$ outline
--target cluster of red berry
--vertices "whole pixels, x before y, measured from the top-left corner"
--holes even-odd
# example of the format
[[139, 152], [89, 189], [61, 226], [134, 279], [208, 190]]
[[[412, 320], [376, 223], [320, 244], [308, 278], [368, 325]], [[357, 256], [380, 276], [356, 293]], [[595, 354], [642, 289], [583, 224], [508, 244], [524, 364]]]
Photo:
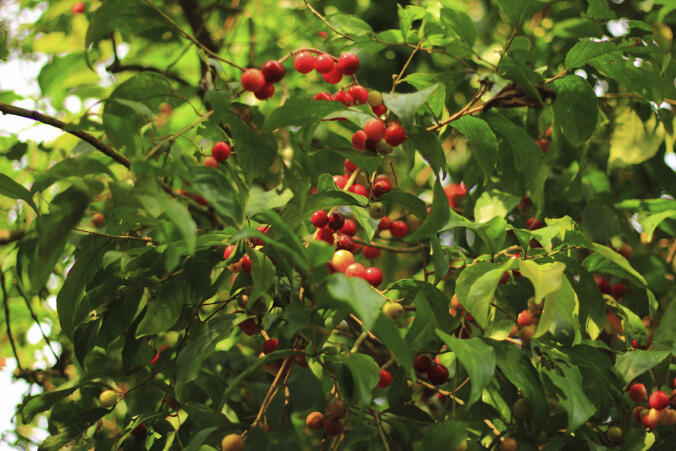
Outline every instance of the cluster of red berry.
[[340, 434], [343, 430], [343, 425], [342, 421], [347, 415], [347, 411], [342, 400], [336, 400], [329, 405], [326, 413], [324, 414], [318, 411], [310, 412], [306, 417], [306, 426], [311, 430], [316, 431], [323, 430], [324, 434], [330, 436], [334, 436]]
[[629, 396], [633, 402], [641, 404], [633, 409], [633, 416], [636, 422], [649, 429], [653, 429], [661, 425], [676, 425], [676, 377], [673, 382], [674, 388], [670, 395], [661, 390], [654, 390], [649, 398], [645, 385], [641, 383], [632, 384], [629, 390]]
[[246, 69], [241, 76], [241, 83], [244, 90], [253, 92], [256, 98], [260, 100], [264, 100], [270, 98], [275, 92], [274, 84], [282, 80], [285, 74], [285, 68], [279, 61], [271, 60], [265, 63], [261, 69], [253, 68]]
[[222, 141], [218, 141], [212, 146], [211, 155], [204, 160], [204, 165], [210, 167], [217, 168], [219, 164], [227, 160], [231, 154], [231, 146], [227, 143]]
[[443, 365], [441, 363], [438, 357], [435, 357], [434, 362], [427, 355], [419, 354], [413, 359], [413, 367], [416, 372], [423, 374], [425, 374], [430, 382], [435, 385], [442, 385], [448, 380], [449, 372], [447, 368]]

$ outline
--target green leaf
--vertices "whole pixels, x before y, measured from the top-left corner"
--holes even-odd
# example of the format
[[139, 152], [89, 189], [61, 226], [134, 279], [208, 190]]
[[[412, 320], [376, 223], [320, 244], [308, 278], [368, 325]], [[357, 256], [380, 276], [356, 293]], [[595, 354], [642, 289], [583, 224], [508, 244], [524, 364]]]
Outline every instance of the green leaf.
[[[355, 403], [363, 407], [369, 406], [371, 400], [372, 394], [379, 381], [379, 367], [372, 357], [368, 355], [360, 353], [356, 353], [340, 359], [345, 366], [349, 371], [348, 373], [339, 371], [339, 378], [345, 382], [340, 385], [344, 388], [346, 397], [351, 403]], [[351, 379], [348, 382], [347, 378]]]
[[406, 210], [420, 218], [423, 219], [427, 216], [426, 204], [418, 197], [406, 192], [398, 191], [392, 191], [382, 195], [378, 200], [386, 204], [391, 203], [396, 204], [402, 207]]
[[22, 186], [4, 174], [0, 174], [0, 195], [15, 199], [21, 199], [28, 203], [28, 204], [34, 211], [38, 212], [37, 206], [34, 203], [30, 192]]
[[485, 223], [496, 217], [503, 218], [515, 207], [521, 202], [521, 198], [516, 196], [493, 189], [494, 190], [484, 191], [476, 201], [474, 208], [474, 215], [476, 223]]
[[363, 323], [365, 327], [369, 330], [373, 328], [381, 312], [381, 308], [385, 301], [384, 297], [372, 288], [365, 280], [355, 277], [346, 277], [342, 274], [333, 274], [325, 279], [325, 283], [321, 288], [320, 293], [316, 298], [319, 305], [336, 308], [355, 314]]
[[616, 265], [628, 273], [639, 281], [642, 286], [647, 287], [647, 282], [645, 278], [632, 267], [625, 257], [612, 249], [597, 243], [593, 243], [592, 250], [603, 257]]
[[398, 117], [404, 127], [408, 130], [413, 122], [413, 118], [418, 109], [424, 104], [437, 89], [439, 85], [435, 84], [422, 90], [412, 93], [402, 94], [398, 93], [392, 94], [383, 94], [383, 100], [386, 107]]
[[85, 48], [89, 48], [91, 44], [109, 37], [112, 31], [125, 34], [132, 33], [140, 33], [147, 30], [162, 28], [172, 31], [168, 24], [151, 8], [142, 2], [130, 2], [126, 0], [108, 0], [94, 11], [89, 20], [89, 25], [85, 39]]
[[253, 216], [263, 211], [283, 207], [293, 198], [293, 192], [289, 189], [283, 189], [279, 187], [276, 189], [265, 191], [257, 185], [254, 185], [249, 192], [249, 197], [245, 214], [247, 216]]
[[615, 369], [624, 382], [628, 383], [645, 372], [650, 370], [659, 364], [665, 359], [670, 356], [671, 352], [667, 351], [641, 350], [632, 350], [618, 355], [615, 363]]
[[338, 190], [329, 190], [308, 196], [305, 205], [306, 216], [317, 210], [331, 208], [335, 206], [348, 205], [366, 206], [368, 202], [367, 198], [363, 196]]
[[432, 252], [432, 263], [435, 271], [434, 276], [435, 285], [439, 283], [445, 277], [449, 270], [449, 259], [441, 245], [439, 237], [435, 234], [430, 237], [430, 244]]
[[290, 126], [305, 126], [316, 122], [332, 113], [346, 109], [340, 102], [332, 102], [318, 101], [307, 99], [291, 98], [285, 104], [275, 110], [267, 117], [264, 127], [267, 131]]
[[419, 228], [404, 238], [404, 242], [414, 242], [439, 232], [448, 221], [450, 214], [450, 209], [446, 195], [438, 179], [435, 182], [433, 203], [429, 214]]
[[660, 323], [655, 330], [653, 337], [653, 342], [656, 347], [659, 345], [665, 345], [670, 348], [671, 348], [676, 340], [676, 302], [670, 302], [667, 307], [663, 315], [660, 319]]
[[526, 63], [521, 61], [520, 59], [514, 58], [508, 54], [503, 56], [498, 67], [500, 73], [506, 78], [513, 81], [524, 90], [528, 98], [535, 100], [541, 104], [543, 103], [541, 96], [535, 85], [543, 82], [542, 76], [536, 72]]
[[227, 177], [221, 172], [208, 167], [198, 167], [191, 170], [192, 178], [192, 185], [191, 189], [197, 194], [202, 195], [207, 201], [209, 206], [215, 210], [217, 214], [224, 218], [229, 220], [234, 225], [240, 225], [243, 219], [243, 202], [241, 199], [241, 193], [238, 192], [231, 179]]
[[448, 31], [456, 35], [471, 45], [475, 42], [477, 32], [473, 21], [467, 13], [448, 8], [442, 8], [440, 13], [441, 23]]
[[588, 384], [588, 381], [583, 381], [582, 375], [577, 367], [568, 365], [559, 361], [555, 369], [544, 369], [545, 373], [556, 387], [566, 396], [560, 401], [568, 414], [568, 424], [567, 431], [570, 433], [576, 430], [595, 413], [596, 408], [585, 394], [583, 388], [583, 384]]
[[447, 421], [435, 424], [423, 429], [423, 444], [420, 449], [431, 450], [438, 449], [453, 450], [457, 448], [461, 443], [467, 439], [468, 431], [468, 425], [459, 421]]
[[591, 59], [604, 54], [613, 52], [618, 49], [617, 45], [611, 41], [596, 41], [585, 39], [577, 42], [568, 52], [565, 59], [565, 63], [566, 69], [570, 70], [586, 65]]
[[446, 172], [446, 159], [437, 134], [432, 132], [426, 131], [424, 128], [416, 127], [410, 131], [407, 139], [403, 144], [406, 152], [413, 152], [417, 150], [428, 163], [435, 175], [441, 171]]
[[155, 295], [151, 295], [148, 300], [147, 309], [146, 313], [137, 328], [136, 333], [137, 339], [144, 336], [153, 335], [168, 330], [176, 323], [180, 316], [181, 310], [184, 303], [191, 304], [187, 282], [185, 278], [180, 278], [170, 279], [162, 284], [162, 288]]
[[371, 242], [374, 236], [377, 230], [377, 222], [371, 218], [367, 209], [362, 207], [355, 206], [350, 208], [353, 215], [363, 230], [364, 235], [367, 242]]
[[667, 210], [662, 212], [650, 215], [643, 216], [639, 215], [639, 222], [644, 229], [646, 236], [647, 241], [652, 241], [652, 237], [655, 230], [663, 220], [671, 218], [676, 218], [676, 210]]
[[412, 367], [413, 356], [407, 340], [403, 339], [400, 334], [397, 325], [389, 318], [384, 315], [380, 315], [375, 322], [373, 329], [374, 334], [382, 341], [385, 346], [394, 356], [407, 373], [411, 373]]
[[468, 139], [473, 156], [479, 166], [483, 172], [486, 183], [493, 173], [498, 159], [498, 142], [496, 136], [485, 121], [473, 116], [467, 115], [450, 123], [451, 126], [455, 128]]
[[[257, 110], [252, 110], [247, 106], [238, 105], [224, 113], [224, 122], [228, 124], [232, 139], [236, 144], [237, 162], [244, 173], [246, 182], [251, 182], [254, 178], [268, 175], [268, 168], [272, 165], [277, 154], [277, 141], [272, 133], [263, 127], [262, 118]], [[233, 112], [239, 109], [245, 110], [240, 116]], [[246, 121], [241, 118], [246, 116], [250, 112], [252, 117]]]
[[437, 329], [436, 333], [448, 346], [456, 355], [458, 360], [466, 370], [470, 378], [471, 384], [471, 390], [469, 399], [467, 401], [467, 408], [480, 399], [483, 388], [489, 383], [495, 373], [496, 361], [494, 351], [492, 347], [486, 344], [480, 338], [459, 339], [452, 336]]
[[106, 174], [113, 178], [114, 176], [111, 170], [103, 163], [97, 159], [81, 156], [77, 158], [67, 158], [59, 162], [44, 172], [37, 175], [31, 189], [32, 193], [44, 191], [47, 188], [58, 181], [72, 177], [76, 180], [85, 176], [90, 175]]
[[[538, 324], [535, 337], [539, 337], [550, 331], [556, 340], [566, 345], [570, 345], [575, 342], [579, 342], [580, 337], [578, 316], [579, 314], [579, 300], [576, 294], [567, 278], [562, 277], [560, 288], [547, 294], [544, 302], [543, 311]], [[552, 271], [555, 277], [555, 270]]]
[[40, 450], [51, 451], [49, 450], [59, 451], [65, 448], [65, 446], [78, 437], [104, 416], [110, 413], [109, 409], [99, 407], [82, 411], [77, 411], [71, 415], [67, 416], [61, 424], [57, 428], [56, 433], [46, 438], [40, 446]]
[[[69, 396], [74, 392], [85, 385], [76, 385], [72, 387], [43, 393], [39, 395], [30, 396], [26, 398], [21, 406], [19, 406], [19, 410], [22, 416], [22, 420], [26, 425], [32, 422], [36, 415], [50, 409], [53, 405]], [[97, 386], [102, 385], [97, 383], [90, 383], [86, 385], [92, 385]]]
[[596, 57], [589, 61], [590, 65], [603, 74], [615, 80], [623, 86], [627, 91], [639, 94], [647, 99], [660, 103], [664, 97], [663, 88], [663, 84], [660, 77], [659, 68], [647, 60], [643, 60], [640, 65], [635, 64], [636, 60], [633, 58], [626, 58], [619, 50], [618, 52], [606, 53]]
[[555, 81], [553, 85], [557, 95], [556, 100], [553, 105], [555, 122], [561, 129], [563, 135], [572, 146], [581, 146], [590, 138], [596, 126], [598, 114], [596, 95], [589, 84], [583, 79], [575, 75], [570, 75]]
[[500, 266], [490, 263], [480, 263], [468, 267], [463, 270], [456, 282], [456, 292], [458, 299], [465, 309], [471, 313], [479, 324], [483, 327], [488, 327], [489, 319], [490, 304], [493, 299], [495, 290], [503, 274], [512, 263], [508, 262]]
[[519, 25], [527, 18], [543, 6], [536, 0], [498, 0], [497, 2], [499, 7], [514, 25]]
[[195, 433], [189, 443], [184, 447], [184, 451], [199, 451], [204, 443], [208, 440], [211, 435], [218, 430], [218, 426], [214, 426], [202, 429]]
[[531, 260], [519, 260], [519, 269], [522, 275], [531, 281], [535, 290], [535, 302], [539, 304], [546, 296], [560, 289], [563, 281], [563, 275], [566, 268], [564, 263], [558, 262], [538, 264]]
[[609, 7], [607, 1], [608, 0], [587, 0], [589, 4], [588, 9], [584, 16], [595, 18], [602, 19], [611, 19], [615, 17], [615, 15]]

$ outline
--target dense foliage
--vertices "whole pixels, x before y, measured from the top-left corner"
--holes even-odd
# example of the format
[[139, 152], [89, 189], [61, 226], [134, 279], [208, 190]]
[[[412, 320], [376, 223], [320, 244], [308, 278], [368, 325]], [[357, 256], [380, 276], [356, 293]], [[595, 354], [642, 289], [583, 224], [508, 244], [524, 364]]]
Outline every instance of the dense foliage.
[[[21, 8], [35, 10], [38, 20], [19, 29], [0, 23], [0, 58], [43, 61], [37, 80], [41, 96], [30, 100], [0, 86], [0, 119], [19, 115], [64, 131], [52, 142], [22, 141], [18, 135], [0, 137], [0, 277], [3, 308], [2, 356], [18, 359], [15, 376], [35, 386], [16, 411], [16, 446], [27, 446], [41, 417], [49, 433], [41, 449], [242, 449], [290, 449], [470, 449], [533, 450], [672, 449], [676, 434], [676, 309], [674, 279], [676, 268], [676, 174], [664, 161], [673, 160], [676, 63], [672, 43], [676, 4], [668, 0], [411, 0], [285, 0], [18, 0]], [[25, 338], [37, 322], [47, 330], [35, 345]], [[51, 368], [41, 363], [45, 344], [54, 351]]]

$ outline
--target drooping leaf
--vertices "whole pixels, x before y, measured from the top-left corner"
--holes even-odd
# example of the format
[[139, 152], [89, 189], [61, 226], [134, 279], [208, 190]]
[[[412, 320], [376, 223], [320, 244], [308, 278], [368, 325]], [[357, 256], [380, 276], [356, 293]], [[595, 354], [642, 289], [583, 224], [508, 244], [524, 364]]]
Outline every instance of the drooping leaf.
[[571, 145], [580, 146], [587, 141], [596, 127], [598, 112], [596, 96], [591, 86], [583, 79], [575, 75], [570, 75], [555, 81], [553, 85], [557, 95], [553, 106], [555, 123], [561, 128], [562, 134]]

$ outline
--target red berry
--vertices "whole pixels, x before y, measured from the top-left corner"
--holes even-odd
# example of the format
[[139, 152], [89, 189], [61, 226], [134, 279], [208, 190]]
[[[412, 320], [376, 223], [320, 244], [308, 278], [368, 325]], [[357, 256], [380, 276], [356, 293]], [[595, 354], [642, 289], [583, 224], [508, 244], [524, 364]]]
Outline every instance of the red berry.
[[317, 230], [317, 236], [316, 234], [317, 239], [325, 242], [331, 245], [335, 244], [334, 243], [334, 231], [330, 228], [327, 226]]
[[650, 407], [656, 410], [661, 410], [666, 409], [669, 405], [669, 395], [661, 390], [657, 390], [650, 395], [649, 402]]
[[346, 173], [351, 173], [358, 168], [357, 167], [353, 162], [346, 158], [344, 162], [344, 166], [346, 171]]
[[204, 159], [204, 165], [210, 167], [214, 168], [218, 168], [218, 161], [213, 157], [209, 156]]
[[364, 277], [367, 282], [376, 288], [381, 284], [383, 280], [383, 276], [381, 270], [376, 267], [370, 267], [366, 269]]
[[262, 88], [254, 92], [255, 97], [260, 100], [265, 100], [269, 98], [274, 94], [275, 90], [274, 85], [270, 83], [265, 83]]
[[343, 226], [339, 231], [339, 232], [349, 236], [353, 236], [356, 234], [357, 228], [356, 224], [353, 220], [349, 219], [345, 219], [344, 225]]
[[380, 377], [378, 385], [378, 387], [383, 388], [385, 388], [391, 384], [392, 380], [392, 376], [387, 370], [381, 369], [380, 372]]
[[369, 197], [369, 192], [363, 185], [356, 183], [350, 187], [349, 191], [355, 194], [361, 195], [367, 197]]
[[337, 186], [341, 190], [346, 186], [348, 179], [349, 178], [343, 175], [336, 175], [332, 177], [334, 182]]
[[278, 339], [274, 338], [272, 338], [265, 341], [262, 346], [262, 352], [267, 355], [276, 350], [276, 349], [278, 345]]
[[645, 427], [649, 429], [655, 429], [659, 424], [661, 417], [660, 412], [654, 409], [650, 409], [647, 414], [643, 415], [641, 419], [641, 424]]
[[637, 403], [643, 403], [648, 401], [648, 396], [646, 388], [644, 384], [640, 383], [635, 383], [630, 387], [629, 392], [630, 399]]
[[337, 66], [338, 70], [343, 74], [347, 75], [351, 75], [357, 72], [359, 68], [360, 64], [359, 59], [355, 54], [351, 53], [344, 53], [339, 57]]
[[435, 385], [440, 385], [444, 383], [448, 380], [449, 374], [448, 370], [445, 366], [438, 364], [434, 364], [436, 365], [431, 366], [427, 372], [427, 376], [431, 383]]
[[311, 53], [305, 52], [301, 52], [296, 54], [294, 58], [294, 66], [297, 71], [303, 74], [306, 74], [312, 71], [315, 67], [315, 57]]
[[367, 138], [366, 133], [362, 130], [357, 130], [353, 135], [351, 141], [354, 148], [358, 151], [362, 151], [366, 150], [366, 142]]
[[387, 109], [387, 108], [384, 104], [380, 104], [380, 105], [373, 106], [372, 109], [373, 113], [377, 116], [382, 116], [386, 113]]
[[549, 149], [550, 141], [549, 139], [540, 139], [536, 140], [536, 145], [541, 149], [542, 153], [547, 153], [548, 149]]
[[322, 210], [317, 210], [312, 214], [311, 218], [311, 222], [317, 229], [325, 227], [328, 223], [328, 216], [326, 212]]
[[132, 430], [131, 435], [135, 437], [141, 437], [145, 435], [146, 433], [146, 427], [144, 423], [140, 423], [137, 427]]
[[349, 88], [349, 94], [353, 97], [355, 105], [361, 105], [366, 103], [368, 99], [368, 91], [362, 86], [357, 85], [353, 85], [353, 86]]
[[529, 230], [534, 230], [538, 229], [542, 227], [542, 224], [540, 220], [535, 218], [529, 218], [526, 224], [526, 228]]
[[393, 236], [399, 238], [403, 238], [408, 232], [408, 227], [406, 223], [400, 220], [395, 220], [397, 221], [392, 222], [390, 229]]
[[326, 74], [330, 72], [334, 69], [335, 65], [335, 61], [334, 61], [333, 57], [327, 54], [321, 54], [316, 58], [315, 63], [315, 69], [318, 73], [322, 74]]
[[375, 182], [373, 186], [373, 192], [375, 197], [378, 198], [382, 195], [386, 193], [391, 191], [391, 183], [387, 180], [380, 180], [376, 182]]
[[261, 70], [255, 68], [251, 68], [244, 71], [241, 77], [241, 83], [243, 88], [248, 91], [254, 92], [258, 91], [262, 89], [266, 83], [265, 78]]
[[258, 331], [258, 327], [254, 319], [253, 318], [249, 318], [238, 324], [237, 325], [246, 335], [251, 336], [255, 335]]
[[337, 242], [336, 249], [341, 250], [341, 249], [346, 250], [351, 252], [354, 250], [354, 246], [355, 244], [353, 240], [350, 236], [342, 234], [339, 234]]
[[327, 101], [331, 101], [333, 100], [331, 96], [328, 92], [318, 92], [313, 98], [313, 100], [320, 100]]
[[252, 264], [251, 257], [250, 259], [249, 255], [246, 254], [241, 258], [240, 263], [244, 272], [249, 273], [251, 272]]
[[343, 75], [338, 69], [336, 65], [333, 70], [327, 73], [323, 74], [322, 73], [322, 77], [327, 83], [331, 84], [335, 84], [339, 83], [342, 79]]
[[262, 67], [262, 72], [267, 83], [276, 83], [282, 80], [285, 74], [285, 70], [283, 65], [278, 61], [274, 60], [270, 60], [265, 63]]
[[160, 353], [157, 350], [153, 358], [151, 359], [150, 364], [152, 365], [156, 364], [160, 357]]
[[627, 288], [625, 284], [620, 282], [619, 282], [612, 285], [611, 294], [613, 298], [618, 299], [622, 298], [627, 292]]
[[381, 218], [379, 223], [378, 226], [378, 230], [382, 231], [385, 230], [390, 230], [391, 228], [392, 222], [390, 218], [385, 216]]
[[517, 321], [518, 325], [522, 327], [525, 326], [531, 325], [533, 322], [533, 314], [528, 310], [524, 310], [518, 314]]
[[339, 91], [333, 96], [333, 100], [341, 103], [346, 106], [349, 106], [353, 104], [353, 97], [349, 93], [342, 90], [340, 91]]
[[367, 139], [377, 142], [383, 137], [385, 130], [385, 126], [382, 120], [378, 119], [370, 119], [364, 126], [364, 131], [366, 135]]
[[346, 267], [345, 272], [345, 277], [356, 277], [365, 278], [366, 274], [366, 270], [364, 266], [360, 263], [353, 263]]
[[229, 144], [223, 141], [219, 141], [214, 144], [212, 148], [211, 153], [214, 159], [219, 162], [222, 162], [228, 159], [231, 153], [231, 148]]
[[505, 271], [502, 275], [499, 281], [500, 284], [504, 284], [508, 282], [509, 280], [509, 271]]
[[235, 249], [236, 248], [235, 245], [229, 245], [225, 247], [224, 254], [224, 260], [228, 260], [231, 255]]
[[344, 250], [338, 250], [333, 254], [332, 258], [331, 263], [335, 271], [344, 273], [348, 267], [354, 263], [354, 256], [351, 252]]
[[432, 364], [431, 360], [427, 355], [419, 354], [414, 358], [413, 363], [413, 367], [416, 372], [422, 373], [426, 373], [430, 368]]
[[604, 294], [611, 294], [612, 290], [612, 286], [608, 280], [602, 277], [598, 276], [594, 276], [597, 285], [600, 291]]
[[393, 123], [386, 128], [384, 132], [384, 138], [387, 143], [392, 146], [397, 146], [404, 142], [406, 138], [406, 133], [403, 127], [398, 123]]
[[[257, 227], [257, 230], [265, 235], [267, 235], [268, 232], [270, 227], [265, 225], [261, 225]], [[251, 239], [253, 240], [252, 241], [255, 246], [258, 246], [263, 245], [263, 241], [261, 238], [255, 237]]]
[[202, 196], [200, 195], [197, 195], [193, 196], [193, 198], [197, 203], [203, 206], [207, 206], [208, 204], [207, 200]]
[[74, 14], [79, 14], [84, 12], [85, 10], [85, 6], [84, 2], [76, 2], [72, 5], [71, 10], [71, 12]]
[[335, 231], [336, 231], [342, 228], [344, 224], [345, 220], [345, 218], [341, 213], [337, 212], [333, 212], [328, 218], [328, 223], [329, 227]]
[[382, 251], [378, 248], [369, 246], [364, 246], [363, 249], [363, 256], [369, 259], [374, 259], [378, 257]]

